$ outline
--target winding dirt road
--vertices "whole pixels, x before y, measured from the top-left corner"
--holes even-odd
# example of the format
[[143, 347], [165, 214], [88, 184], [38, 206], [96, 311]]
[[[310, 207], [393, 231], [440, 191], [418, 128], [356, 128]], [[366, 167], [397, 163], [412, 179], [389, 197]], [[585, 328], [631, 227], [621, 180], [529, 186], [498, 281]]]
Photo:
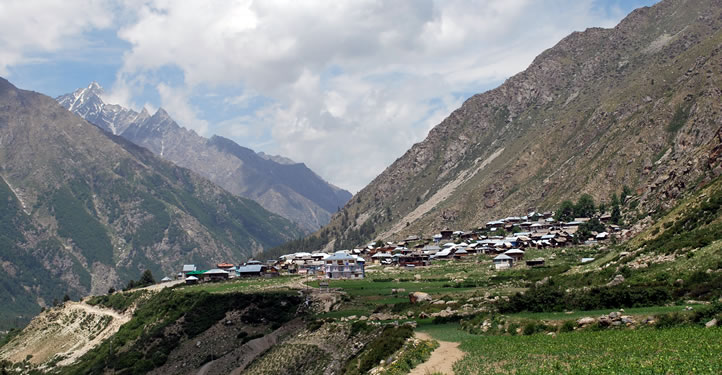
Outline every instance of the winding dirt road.
[[[425, 362], [412, 369], [409, 375], [424, 375], [436, 373], [449, 374], [454, 374], [452, 367], [453, 363], [462, 358], [466, 354], [458, 348], [459, 343], [436, 340], [440, 346], [432, 352], [430, 358]], [[432, 340], [433, 338], [428, 334], [416, 331], [415, 336], [420, 339], [425, 340]]]

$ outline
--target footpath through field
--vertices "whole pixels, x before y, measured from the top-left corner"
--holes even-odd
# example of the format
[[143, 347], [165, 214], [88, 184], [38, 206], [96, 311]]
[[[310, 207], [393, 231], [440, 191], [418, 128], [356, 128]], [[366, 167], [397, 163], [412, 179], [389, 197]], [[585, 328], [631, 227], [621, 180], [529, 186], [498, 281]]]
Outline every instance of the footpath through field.
[[[466, 354], [459, 349], [459, 343], [454, 342], [442, 341], [437, 340], [439, 347], [432, 352], [430, 358], [425, 362], [412, 369], [409, 375], [423, 375], [435, 373], [449, 374], [453, 374], [452, 365]], [[433, 338], [427, 333], [417, 331], [415, 334], [416, 337], [423, 340], [432, 340]]]

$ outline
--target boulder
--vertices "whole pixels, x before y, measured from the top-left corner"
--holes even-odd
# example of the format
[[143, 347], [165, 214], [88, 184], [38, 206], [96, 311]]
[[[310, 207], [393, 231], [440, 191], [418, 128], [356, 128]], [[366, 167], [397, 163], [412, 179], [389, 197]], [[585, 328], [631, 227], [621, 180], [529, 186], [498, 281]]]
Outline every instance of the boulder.
[[449, 300], [451, 301], [446, 301], [446, 303], [444, 304], [449, 305], [456, 304], [459, 302], [455, 300]]
[[620, 274], [618, 274], [608, 283], [605, 285], [610, 287], [622, 284], [625, 280], [624, 276]]
[[590, 317], [584, 317], [577, 320], [577, 324], [580, 326], [583, 326], [595, 323], [596, 321], [594, 318]]
[[717, 319], [713, 319], [709, 321], [705, 324], [706, 329], [707, 328], [711, 328], [714, 327], [718, 325], [718, 323]]
[[439, 300], [432, 302], [432, 304], [437, 305], [445, 305], [446, 303], [446, 302], [442, 300]]
[[368, 317], [366, 316], [362, 316], [358, 319], [361, 321], [367, 321], [368, 319]]
[[414, 304], [424, 302], [429, 302], [433, 299], [431, 297], [428, 293], [420, 292], [413, 292], [409, 294], [410, 303]]
[[409, 318], [414, 316], [414, 315], [413, 311], [407, 311], [406, 316], [409, 317]]
[[429, 318], [429, 315], [427, 313], [423, 312], [421, 312], [420, 314], [419, 312], [418, 318], [420, 319], [424, 319]]

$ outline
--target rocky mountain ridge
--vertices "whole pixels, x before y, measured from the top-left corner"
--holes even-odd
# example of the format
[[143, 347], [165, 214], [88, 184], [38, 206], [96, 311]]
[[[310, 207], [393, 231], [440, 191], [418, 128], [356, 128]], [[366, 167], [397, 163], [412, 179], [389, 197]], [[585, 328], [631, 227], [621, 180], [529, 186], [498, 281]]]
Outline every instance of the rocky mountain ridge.
[[109, 287], [119, 288], [148, 268], [158, 277], [175, 275], [183, 263], [194, 263], [206, 268], [221, 262], [238, 262], [302, 234], [293, 223], [264, 209], [254, 201], [234, 196], [199, 175], [157, 157], [145, 149], [102, 130], [63, 108], [53, 99], [37, 93], [18, 89], [4, 79], [0, 80], [0, 224], [0, 299], [11, 302], [0, 307], [0, 326], [10, 326], [17, 315], [27, 316], [66, 294], [76, 297], [90, 293], [105, 293]]
[[324, 239], [326, 247], [343, 248], [358, 245], [360, 241], [397, 238], [412, 234], [426, 234], [445, 228], [474, 228], [489, 220], [531, 210], [551, 209], [564, 199], [574, 199], [586, 192], [601, 202], [626, 185], [634, 188], [641, 197], [639, 210], [662, 210], [670, 207], [681, 194], [719, 174], [721, 93], [722, 3], [718, 1], [665, 0], [654, 6], [637, 9], [612, 29], [595, 28], [573, 33], [537, 57], [526, 70], [510, 78], [498, 88], [473, 96], [441, 123], [432, 129], [425, 140], [416, 144], [359, 193], [315, 238]]
[[178, 125], [162, 107], [152, 116], [144, 109], [139, 113], [121, 106], [103, 103], [103, 90], [95, 81], [87, 87], [57, 98], [58, 102], [66, 108], [107, 131], [127, 139], [180, 166], [188, 168], [207, 178], [235, 195], [255, 200], [265, 208], [294, 222], [308, 232], [314, 231], [329, 222], [331, 216], [351, 198], [350, 193], [326, 182], [302, 163], [296, 163], [285, 157], [257, 153], [226, 138], [215, 136], [208, 139]]

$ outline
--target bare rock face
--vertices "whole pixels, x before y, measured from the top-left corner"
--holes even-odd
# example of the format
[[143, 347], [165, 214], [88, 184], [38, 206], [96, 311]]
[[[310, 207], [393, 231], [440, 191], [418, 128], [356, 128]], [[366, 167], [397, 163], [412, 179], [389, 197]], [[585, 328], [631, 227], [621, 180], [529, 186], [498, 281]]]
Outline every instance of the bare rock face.
[[365, 217], [364, 223], [344, 221], [339, 214], [328, 226], [329, 241], [356, 238], [363, 223], [366, 235], [362, 240], [402, 238], [408, 234], [427, 233], [444, 228], [469, 229], [492, 219], [533, 208], [540, 210], [552, 209], [565, 199], [575, 200], [583, 193], [590, 193], [598, 202], [627, 185], [637, 194], [640, 209], [669, 208], [687, 190], [722, 173], [721, 91], [716, 84], [722, 77], [718, 67], [721, 61], [722, 9], [715, 0], [694, 1], [669, 0], [633, 12], [613, 29], [594, 28], [573, 33], [537, 57], [526, 70], [510, 78], [498, 88], [471, 97], [362, 190], [344, 210], [349, 217]]

